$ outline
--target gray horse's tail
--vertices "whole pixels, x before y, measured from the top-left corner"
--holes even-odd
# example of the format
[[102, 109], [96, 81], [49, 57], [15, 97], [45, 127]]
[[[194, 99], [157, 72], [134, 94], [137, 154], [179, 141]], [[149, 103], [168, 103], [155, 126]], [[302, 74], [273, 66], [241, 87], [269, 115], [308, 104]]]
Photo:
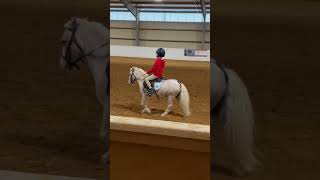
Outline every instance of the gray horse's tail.
[[238, 75], [233, 71], [227, 68], [226, 70], [228, 77], [228, 84], [223, 102], [221, 105], [221, 112], [220, 116], [222, 122], [217, 124], [218, 141], [223, 141], [227, 152], [229, 154], [232, 161], [232, 168], [237, 175], [243, 175], [251, 172], [261, 165], [261, 164], [255, 155], [256, 151], [254, 141], [254, 129], [255, 125], [254, 120], [253, 110], [249, 95], [246, 87]]
[[183, 83], [180, 83], [180, 87], [181, 87], [179, 94], [177, 96], [178, 101], [183, 112], [183, 114], [186, 118], [186, 116], [190, 116], [191, 114], [189, 107], [189, 94], [187, 89]]

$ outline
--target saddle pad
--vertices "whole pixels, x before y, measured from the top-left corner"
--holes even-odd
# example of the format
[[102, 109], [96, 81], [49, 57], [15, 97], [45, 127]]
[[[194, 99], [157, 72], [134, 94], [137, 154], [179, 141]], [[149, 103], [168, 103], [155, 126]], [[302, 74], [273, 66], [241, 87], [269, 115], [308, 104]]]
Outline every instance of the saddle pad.
[[157, 91], [161, 88], [161, 86], [164, 81], [159, 81], [161, 82], [155, 82], [154, 85], [154, 90]]

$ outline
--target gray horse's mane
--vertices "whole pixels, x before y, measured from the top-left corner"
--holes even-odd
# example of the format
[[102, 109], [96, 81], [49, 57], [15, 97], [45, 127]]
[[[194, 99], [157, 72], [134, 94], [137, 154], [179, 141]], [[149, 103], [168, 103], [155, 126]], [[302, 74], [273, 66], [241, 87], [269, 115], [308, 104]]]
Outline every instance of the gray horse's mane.
[[74, 30], [74, 28], [78, 27], [76, 30], [76, 36], [77, 40], [82, 46], [85, 51], [90, 51], [97, 48], [95, 52], [96, 57], [97, 56], [108, 56], [109, 54], [108, 48], [98, 48], [98, 46], [109, 43], [109, 31], [102, 23], [91, 21], [85, 18], [73, 17], [71, 17], [64, 25], [65, 29], [65, 33], [63, 39], [67, 41], [69, 38], [70, 40], [71, 31], [69, 30]]
[[76, 22], [80, 23], [81, 24], [85, 24], [92, 25], [92, 26], [100, 29], [101, 28], [106, 28], [106, 26], [105, 26], [101, 23], [93, 21], [90, 21], [86, 18], [75, 18]]
[[132, 67], [133, 69], [137, 69], [143, 71], [141, 72], [145, 72], [146, 71], [141, 68], [137, 67]]

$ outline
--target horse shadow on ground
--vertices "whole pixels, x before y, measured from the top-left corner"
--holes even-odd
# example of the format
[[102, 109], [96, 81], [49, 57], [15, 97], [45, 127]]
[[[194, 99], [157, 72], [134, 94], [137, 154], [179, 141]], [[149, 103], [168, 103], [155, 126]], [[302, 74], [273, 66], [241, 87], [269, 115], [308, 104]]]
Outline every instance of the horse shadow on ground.
[[[132, 103], [128, 104], [117, 104], [111, 105], [118, 108], [123, 109], [127, 111], [136, 113], [137, 114], [141, 114], [142, 108], [142, 106], [137, 104]], [[154, 115], [160, 115], [165, 111], [164, 109], [152, 108], [151, 109], [151, 113]], [[172, 111], [172, 112], [169, 113], [168, 116], [183, 117], [181, 118], [185, 117], [183, 115]]]

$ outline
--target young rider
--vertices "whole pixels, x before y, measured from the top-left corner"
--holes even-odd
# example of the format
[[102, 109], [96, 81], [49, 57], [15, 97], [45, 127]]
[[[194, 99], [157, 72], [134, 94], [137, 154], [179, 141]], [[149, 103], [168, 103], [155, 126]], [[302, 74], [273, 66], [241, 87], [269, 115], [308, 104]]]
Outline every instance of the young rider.
[[163, 72], [164, 72], [165, 62], [164, 58], [165, 54], [165, 50], [162, 48], [158, 48], [156, 52], [157, 57], [154, 63], [154, 64], [151, 69], [147, 71], [147, 78], [146, 76], [145, 81], [148, 87], [148, 94], [149, 96], [152, 95], [153, 90], [149, 81], [159, 78], [162, 78]]

